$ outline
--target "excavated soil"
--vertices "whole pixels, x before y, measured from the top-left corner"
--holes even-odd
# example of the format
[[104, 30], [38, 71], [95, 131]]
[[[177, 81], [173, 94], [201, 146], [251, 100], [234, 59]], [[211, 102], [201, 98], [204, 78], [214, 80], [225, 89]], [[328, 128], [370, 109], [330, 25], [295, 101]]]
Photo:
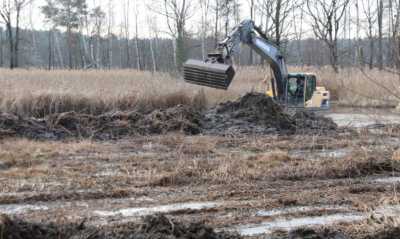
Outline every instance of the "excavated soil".
[[5, 239], [85, 239], [89, 238], [94, 239], [128, 239], [132, 238], [143, 239], [160, 239], [164, 238], [173, 239], [177, 238], [182, 239], [231, 239], [242, 238], [236, 234], [220, 233], [216, 233], [212, 228], [200, 223], [179, 223], [162, 215], [148, 216], [144, 218], [142, 224], [131, 224], [109, 228], [94, 228], [86, 227], [83, 223], [75, 225], [34, 224], [18, 220], [12, 220], [8, 217], [4, 215], [0, 215], [0, 238]]
[[36, 139], [53, 139], [76, 138], [114, 139], [126, 136], [161, 134], [173, 131], [180, 131], [189, 135], [198, 134], [201, 132], [200, 113], [193, 110], [186, 106], [179, 105], [175, 107], [164, 110], [156, 110], [148, 114], [143, 114], [137, 111], [108, 113], [98, 116], [69, 112], [58, 114], [52, 114], [43, 119], [25, 118], [5, 113], [0, 114], [0, 136], [21, 136]]
[[315, 114], [311, 112], [299, 111], [292, 115], [285, 112], [283, 108], [279, 105], [271, 98], [263, 94], [257, 93], [249, 93], [236, 101], [223, 103], [206, 112], [205, 117], [206, 124], [204, 124], [205, 132], [213, 134], [225, 134], [225, 135], [241, 133], [249, 134], [288, 133], [314, 133], [317, 131], [323, 131], [336, 130], [337, 126], [332, 120]]
[[114, 139], [129, 136], [164, 134], [170, 132], [182, 132], [188, 135], [205, 134], [221, 134], [225, 135], [238, 134], [298, 133], [313, 133], [321, 131], [334, 131], [337, 127], [333, 121], [309, 112], [298, 112], [294, 115], [289, 115], [269, 97], [263, 94], [255, 93], [250, 93], [235, 101], [223, 103], [204, 112], [185, 106], [180, 105], [166, 109], [158, 110], [148, 113], [144, 113], [138, 110], [127, 112], [113, 112], [97, 116], [70, 112], [50, 115], [42, 119], [30, 118], [23, 118], [9, 113], [0, 113], [0, 137], [13, 136], [19, 136], [36, 139], [92, 138], [97, 139]]

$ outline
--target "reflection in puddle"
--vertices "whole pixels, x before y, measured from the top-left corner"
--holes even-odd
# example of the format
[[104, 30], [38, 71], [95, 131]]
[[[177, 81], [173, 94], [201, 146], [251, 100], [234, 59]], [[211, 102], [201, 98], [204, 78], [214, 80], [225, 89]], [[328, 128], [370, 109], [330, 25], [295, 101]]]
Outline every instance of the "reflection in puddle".
[[325, 211], [348, 210], [349, 208], [350, 207], [338, 206], [301, 206], [299, 207], [295, 207], [285, 208], [275, 209], [268, 211], [261, 211], [257, 212], [256, 216], [265, 217], [279, 216], [280, 215], [291, 214], [308, 212], [319, 211]]
[[[322, 216], [314, 217], [304, 217], [288, 219], [279, 219], [262, 223], [261, 224], [243, 225], [237, 227], [233, 230], [238, 232], [241, 236], [254, 236], [264, 234], [270, 234], [277, 230], [291, 230], [302, 227], [324, 225], [330, 225], [338, 223], [353, 223], [361, 221], [370, 218], [371, 214], [375, 214], [379, 216], [392, 217], [400, 215], [400, 205], [391, 205], [387, 206], [383, 206], [370, 213], [341, 213]], [[277, 215], [274, 213], [269, 213], [273, 216]]]
[[400, 116], [396, 115], [386, 115], [368, 114], [336, 113], [332, 113], [332, 114], [325, 115], [330, 118], [340, 127], [347, 127], [345, 126], [359, 128], [371, 126], [376, 125], [395, 124], [400, 123]]
[[384, 178], [374, 179], [373, 182], [380, 183], [384, 183], [388, 184], [393, 183], [400, 183], [400, 177], [388, 177]]
[[243, 236], [254, 236], [262, 234], [269, 234], [276, 230], [282, 229], [283, 230], [291, 230], [299, 227], [310, 226], [323, 225], [337, 223], [342, 223], [360, 221], [364, 219], [364, 215], [352, 214], [335, 214], [333, 215], [317, 217], [310, 217], [296, 218], [287, 220], [281, 219], [283, 220], [277, 220], [263, 223], [259, 225], [253, 225], [241, 226], [237, 228], [238, 233]]
[[198, 210], [209, 209], [217, 207], [221, 204], [218, 203], [210, 202], [205, 203], [187, 203], [175, 204], [160, 206], [144, 208], [130, 208], [122, 209], [114, 211], [95, 211], [93, 212], [99, 216], [105, 217], [118, 216], [128, 217], [137, 216], [144, 216], [159, 213], [163, 213], [174, 212], [182, 210]]
[[0, 214], [5, 214], [9, 215], [20, 214], [26, 213], [30, 211], [37, 211], [48, 210], [48, 207], [44, 206], [26, 205], [0, 205]]
[[348, 155], [352, 152], [351, 149], [347, 148], [342, 148], [344, 149], [337, 149], [317, 150], [294, 150], [290, 152], [289, 151], [289, 156], [296, 158], [303, 158], [307, 160], [314, 160], [326, 158], [334, 159], [338, 158], [342, 158]]

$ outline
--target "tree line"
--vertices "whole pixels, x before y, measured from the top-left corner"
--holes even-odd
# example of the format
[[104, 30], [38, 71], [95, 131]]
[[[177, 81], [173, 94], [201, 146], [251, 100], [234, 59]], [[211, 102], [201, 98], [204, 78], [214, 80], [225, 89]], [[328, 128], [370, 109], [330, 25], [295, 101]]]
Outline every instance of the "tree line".
[[[156, 71], [179, 71], [184, 61], [190, 57], [206, 58], [208, 52], [213, 50], [218, 42], [229, 34], [230, 29], [245, 18], [251, 18], [284, 53], [290, 64], [303, 65], [329, 65], [337, 72], [342, 66], [354, 65], [382, 69], [386, 67], [395, 68], [400, 67], [400, 0], [214, 0], [152, 0], [143, 2], [139, 0], [103, 0], [102, 5], [96, 0], [89, 6], [86, 0], [46, 0], [44, 5], [40, 7], [40, 14], [44, 15], [46, 30], [36, 30], [30, 14], [31, 28], [21, 29], [21, 16], [23, 12], [33, 14], [30, 8], [35, 0], [0, 0], [2, 4], [0, 10], [0, 66], [9, 68], [26, 67], [82, 69], [98, 69], [121, 68]], [[243, 48], [240, 56], [235, 59], [235, 63], [241, 65], [262, 64], [262, 60], [248, 48]], [[146, 27], [137, 19], [146, 15]], [[124, 11], [116, 13], [115, 8], [118, 4]], [[145, 31], [147, 37], [139, 37]], [[142, 4], [140, 9], [137, 4]]]

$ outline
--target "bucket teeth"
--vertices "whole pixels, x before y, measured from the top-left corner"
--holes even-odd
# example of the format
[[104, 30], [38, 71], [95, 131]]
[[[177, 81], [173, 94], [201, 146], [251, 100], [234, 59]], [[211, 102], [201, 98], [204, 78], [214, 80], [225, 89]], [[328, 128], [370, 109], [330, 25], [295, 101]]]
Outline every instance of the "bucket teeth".
[[233, 79], [235, 72], [232, 66], [226, 64], [214, 63], [206, 63], [202, 61], [196, 60], [188, 60], [184, 65], [184, 78], [186, 82], [193, 84], [205, 86], [220, 89], [226, 90], [230, 85]]

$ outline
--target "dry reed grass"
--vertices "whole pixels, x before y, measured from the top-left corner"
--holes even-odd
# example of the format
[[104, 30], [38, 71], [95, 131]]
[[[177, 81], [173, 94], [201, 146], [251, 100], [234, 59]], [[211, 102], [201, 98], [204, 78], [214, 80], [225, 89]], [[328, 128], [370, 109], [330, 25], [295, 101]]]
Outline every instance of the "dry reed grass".
[[[14, 70], [0, 69], [0, 111], [15, 113], [19, 115], [41, 117], [53, 113], [75, 111], [83, 113], [96, 114], [118, 110], [129, 110], [133, 108], [139, 108], [143, 110], [150, 110], [157, 108], [169, 107], [179, 104], [189, 104], [200, 108], [236, 98], [249, 91], [265, 91], [267, 80], [271, 75], [268, 69], [261, 67], [245, 67], [237, 70], [238, 74], [229, 91], [224, 91], [189, 85], [166, 73], [158, 73], [142, 72], [131, 70], [93, 71], [77, 71], [57, 70], [53, 71], [37, 70]], [[398, 100], [395, 96], [389, 94], [385, 88], [379, 87], [365, 76], [362, 72], [356, 69], [345, 69], [339, 74], [335, 74], [328, 68], [292, 68], [291, 72], [304, 71], [316, 72], [322, 84], [326, 86], [332, 93], [334, 99], [338, 99], [341, 104], [353, 106], [394, 106]], [[387, 72], [381, 72], [373, 70], [366, 73], [369, 77], [376, 79], [386, 87], [396, 92], [400, 92], [398, 85], [399, 81], [398, 77]]]
[[203, 183], [205, 182], [234, 184], [233, 183], [254, 181], [261, 180], [291, 180], [295, 181], [299, 180], [322, 179], [353, 178], [375, 175], [387, 172], [400, 172], [400, 165], [398, 161], [393, 161], [391, 158], [392, 153], [385, 154], [381, 152], [373, 155], [366, 155], [360, 151], [354, 150], [351, 155], [345, 158], [326, 160], [313, 161], [289, 156], [287, 151], [279, 150], [273, 150], [268, 152], [247, 156], [243, 153], [239, 154], [227, 153], [214, 158], [209, 159], [206, 157], [193, 157], [183, 153], [178, 156], [179, 160], [171, 166], [161, 165], [154, 166], [155, 171], [152, 185], [163, 186], [167, 186]]

